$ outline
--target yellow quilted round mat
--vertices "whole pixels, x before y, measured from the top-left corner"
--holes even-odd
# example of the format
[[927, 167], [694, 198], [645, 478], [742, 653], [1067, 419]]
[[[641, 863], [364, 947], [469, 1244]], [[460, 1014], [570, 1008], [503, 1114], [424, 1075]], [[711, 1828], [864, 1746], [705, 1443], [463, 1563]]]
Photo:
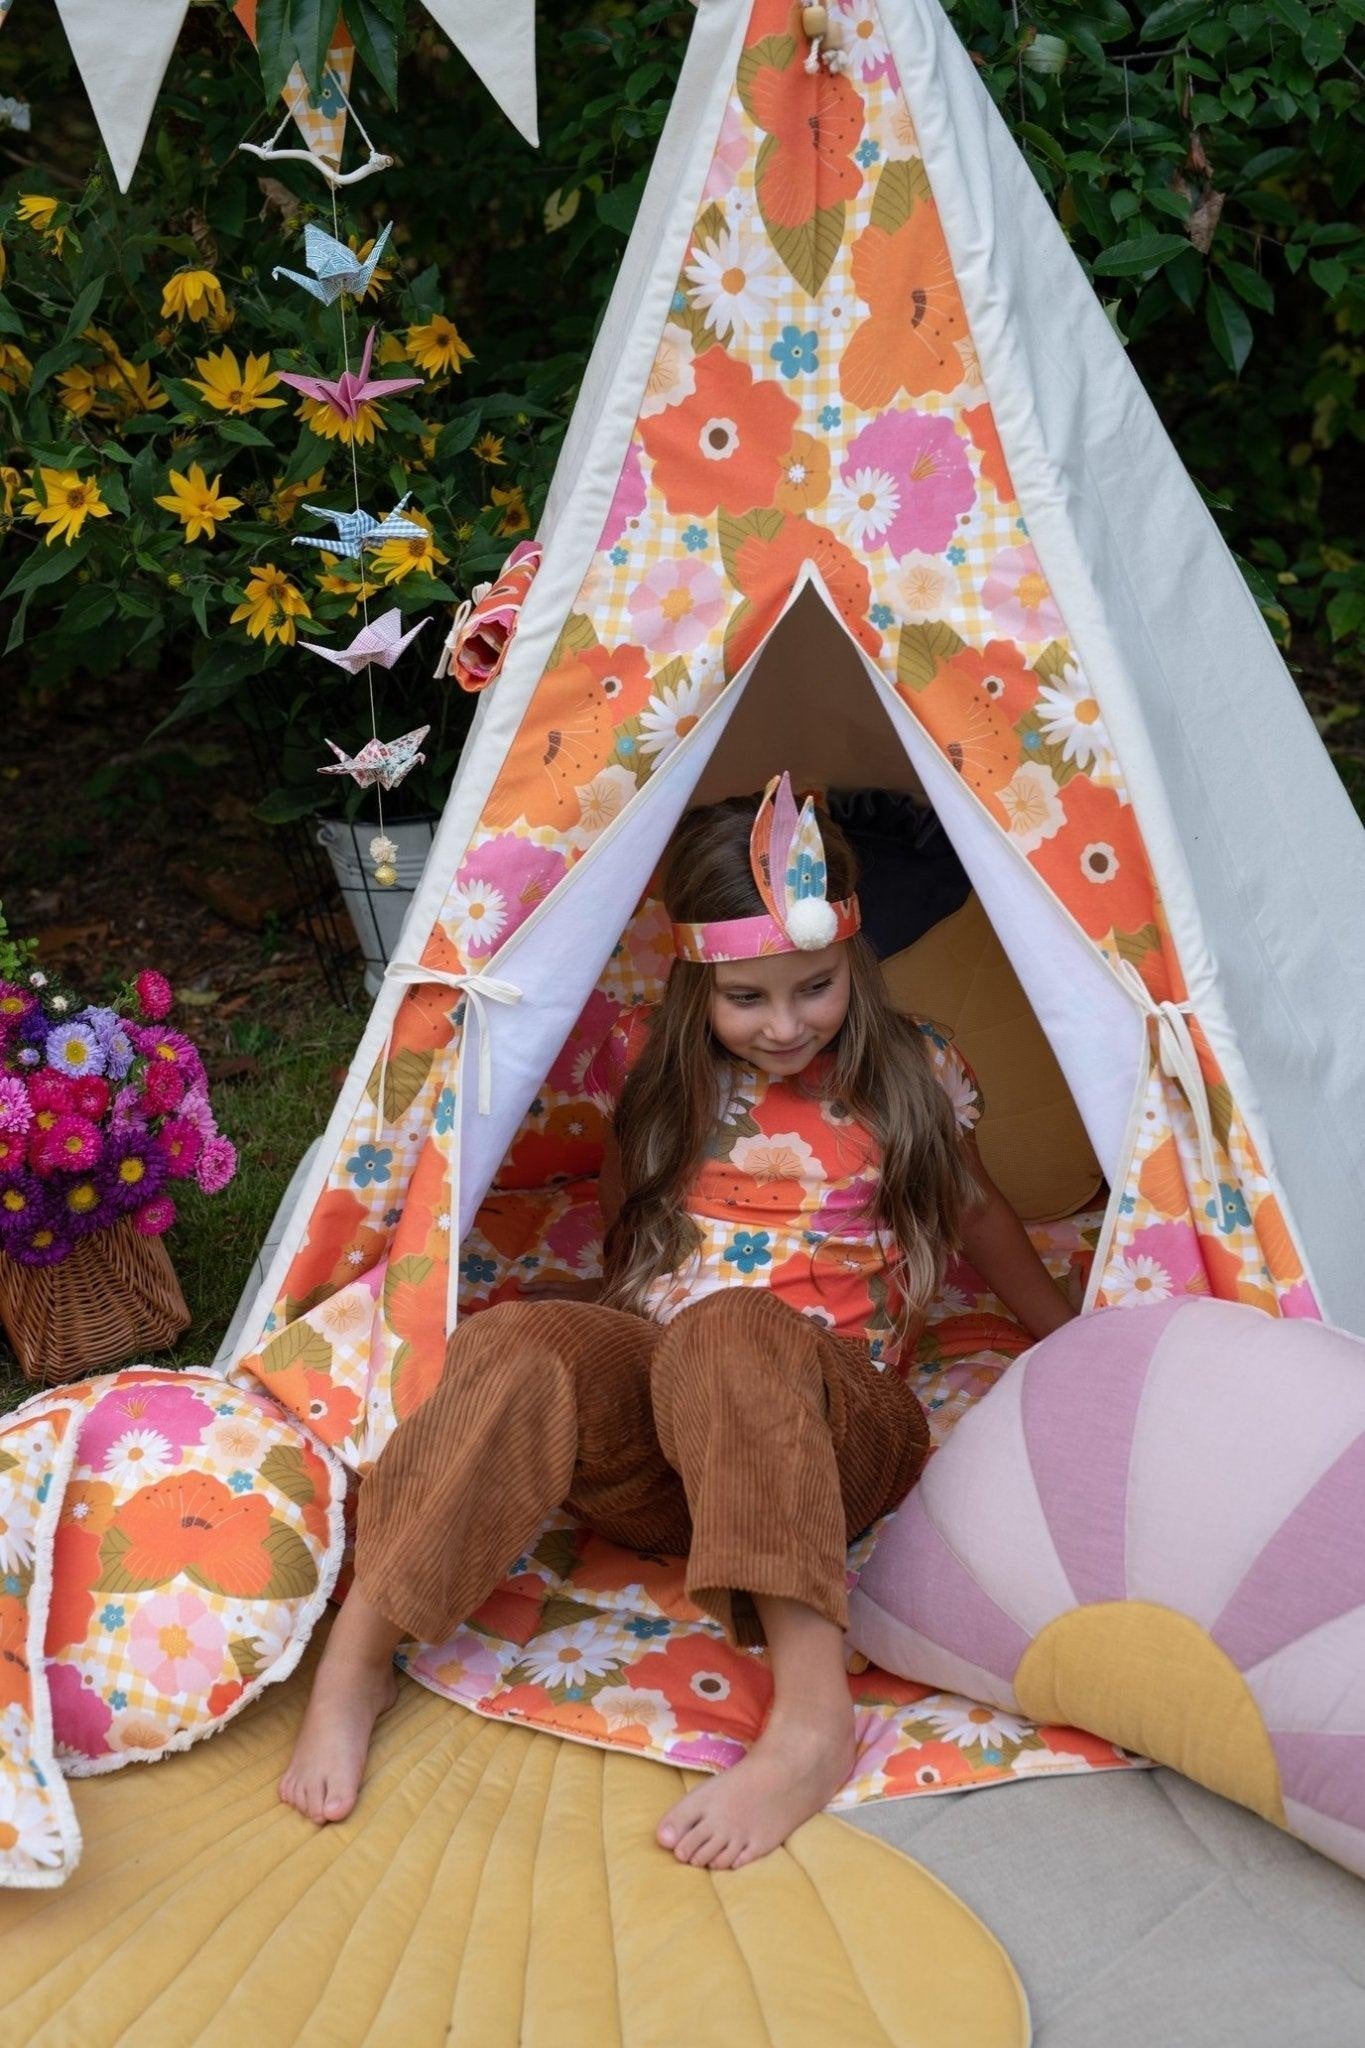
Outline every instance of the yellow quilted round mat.
[[955, 1896], [905, 1856], [827, 1816], [808, 1823], [784, 1850], [740, 1872], [710, 1874], [681, 1867], [651, 1840], [658, 1819], [692, 1776], [479, 1718], [403, 1679], [398, 1704], [380, 1725], [362, 1802], [348, 1822], [318, 1830], [275, 1799], [316, 1653], [217, 1736], [186, 1753], [72, 1786], [86, 1849], [64, 1888], [0, 1895], [2, 2038], [32, 2048], [288, 2048], [767, 2048], [1024, 2048], [1030, 2036], [1024, 1995], [1005, 1950]]

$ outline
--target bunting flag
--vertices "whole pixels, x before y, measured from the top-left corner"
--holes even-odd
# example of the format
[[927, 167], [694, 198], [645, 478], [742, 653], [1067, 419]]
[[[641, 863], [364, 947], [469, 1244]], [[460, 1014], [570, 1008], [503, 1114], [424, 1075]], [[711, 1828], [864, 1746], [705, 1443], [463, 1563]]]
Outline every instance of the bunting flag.
[[535, 0], [501, 0], [493, 7], [485, 0], [423, 0], [428, 11], [470, 65], [507, 117], [532, 146], [538, 146], [537, 97], [535, 58]]
[[155, 102], [190, 0], [137, 0], [136, 6], [118, 6], [110, 0], [54, 0], [121, 192], [129, 190]]
[[[300, 65], [293, 66], [281, 96], [310, 152], [339, 168], [346, 136], [348, 102], [355, 60], [355, 45], [343, 18], [339, 17], [329, 47], [320, 97], [314, 101]], [[254, 44], [257, 0], [236, 0], [233, 12]]]

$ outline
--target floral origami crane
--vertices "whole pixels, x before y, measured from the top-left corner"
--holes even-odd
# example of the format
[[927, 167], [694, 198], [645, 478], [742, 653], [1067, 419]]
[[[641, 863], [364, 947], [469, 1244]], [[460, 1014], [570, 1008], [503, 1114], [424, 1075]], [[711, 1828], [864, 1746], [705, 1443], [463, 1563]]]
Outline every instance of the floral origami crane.
[[378, 784], [383, 790], [392, 790], [403, 780], [413, 767], [425, 761], [425, 755], [417, 750], [431, 727], [424, 726], [391, 742], [383, 742], [373, 737], [353, 758], [328, 739], [326, 743], [337, 757], [336, 763], [322, 765], [318, 773], [334, 775], [350, 775], [362, 789]]
[[298, 373], [278, 372], [279, 379], [315, 401], [328, 405], [345, 420], [355, 422], [366, 402], [422, 385], [421, 377], [372, 380], [369, 375], [376, 329], [372, 327], [367, 335], [358, 373], [346, 371], [335, 381]]
[[312, 277], [279, 265], [272, 270], [275, 280], [285, 277], [298, 284], [325, 305], [332, 305], [344, 292], [361, 299], [369, 288], [392, 228], [391, 222], [385, 224], [369, 255], [363, 260], [347, 246], [311, 222], [305, 227], [305, 260]]
[[385, 518], [380, 520], [362, 509], [342, 510], [305, 504], [302, 509], [334, 523], [337, 532], [332, 537], [293, 535], [293, 543], [329, 552], [342, 558], [359, 560], [365, 547], [377, 548], [389, 541], [424, 537], [427, 530], [414, 521], [401, 516], [412, 495], [409, 491]]
[[[429, 621], [424, 618], [406, 632], [402, 631], [402, 613], [394, 607], [366, 624], [345, 649], [333, 649], [320, 644], [303, 641], [299, 645], [355, 675], [371, 663], [390, 669], [404, 650]], [[319, 772], [342, 772], [329, 767]]]

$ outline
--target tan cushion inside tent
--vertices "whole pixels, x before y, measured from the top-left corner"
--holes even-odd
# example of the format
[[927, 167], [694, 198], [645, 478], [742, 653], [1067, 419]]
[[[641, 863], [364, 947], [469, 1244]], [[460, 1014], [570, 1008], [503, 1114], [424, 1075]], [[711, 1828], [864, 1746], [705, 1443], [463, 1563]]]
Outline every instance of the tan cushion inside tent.
[[979, 1148], [987, 1170], [1020, 1216], [1038, 1221], [1069, 1215], [1091, 1204], [1104, 1178], [1057, 1060], [978, 898], [973, 894], [960, 910], [931, 929], [913, 945], [883, 961], [883, 972], [896, 1007], [926, 1016], [948, 1029], [980, 1081], [986, 1109], [978, 1129]]

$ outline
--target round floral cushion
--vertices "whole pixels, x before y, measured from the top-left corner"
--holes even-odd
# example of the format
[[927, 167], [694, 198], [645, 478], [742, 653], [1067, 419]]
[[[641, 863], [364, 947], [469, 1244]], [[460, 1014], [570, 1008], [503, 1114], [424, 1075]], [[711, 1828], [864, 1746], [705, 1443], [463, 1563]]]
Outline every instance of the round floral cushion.
[[210, 1374], [138, 1367], [63, 1390], [82, 1404], [79, 1441], [56, 1529], [45, 1653], [56, 1751], [67, 1776], [91, 1775], [187, 1746], [221, 1725], [267, 1685], [292, 1671], [333, 1585], [341, 1558], [344, 1475], [275, 1404]]
[[1172, 1767], [1254, 1810], [1365, 1876], [1365, 1342], [1314, 1321], [1274, 1319], [1246, 1305], [1190, 1298], [1082, 1316], [1027, 1352], [964, 1419], [880, 1536], [850, 1602], [850, 1637], [857, 1650], [906, 1678], [962, 1692], [1037, 1721], [1077, 1726]]

